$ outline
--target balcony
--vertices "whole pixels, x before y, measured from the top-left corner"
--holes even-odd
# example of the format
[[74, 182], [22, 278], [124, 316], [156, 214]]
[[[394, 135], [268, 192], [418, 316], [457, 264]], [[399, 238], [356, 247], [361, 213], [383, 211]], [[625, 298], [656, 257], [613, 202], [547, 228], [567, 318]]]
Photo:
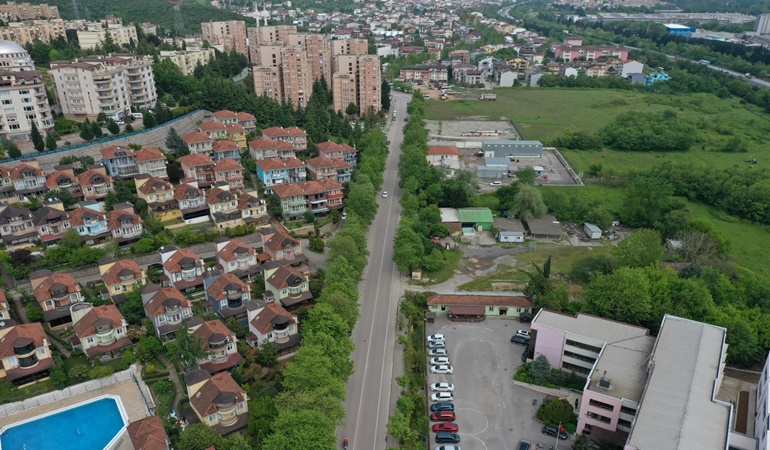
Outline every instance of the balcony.
[[[49, 291], [50, 295], [51, 295], [52, 299], [56, 300], [57, 299], [68, 299], [69, 295], [69, 294], [66, 288], [62, 290], [53, 290]], [[56, 304], [60, 303], [60, 301], [55, 301]], [[65, 306], [69, 304], [69, 301], [67, 301]]]
[[197, 279], [197, 274], [195, 269], [194, 267], [191, 269], [184, 269], [184, 267], [181, 271], [181, 278], [186, 281], [191, 281], [195, 280], [196, 277]]
[[230, 309], [238, 309], [242, 307], [243, 305], [243, 301], [242, 297], [238, 296], [237, 298], [228, 298], [227, 301], [227, 307]]
[[213, 364], [219, 364], [227, 361], [229, 356], [227, 352], [226, 351], [224, 352], [215, 352], [210, 354], [209, 361]]
[[111, 329], [102, 333], [97, 333], [96, 338], [97, 344], [101, 346], [109, 345], [115, 342], [116, 340], [115, 336]]

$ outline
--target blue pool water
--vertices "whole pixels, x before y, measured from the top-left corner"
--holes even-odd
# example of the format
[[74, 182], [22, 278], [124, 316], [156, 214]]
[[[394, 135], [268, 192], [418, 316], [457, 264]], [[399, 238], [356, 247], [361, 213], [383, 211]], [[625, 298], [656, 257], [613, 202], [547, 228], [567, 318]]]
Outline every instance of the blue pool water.
[[11, 425], [0, 436], [0, 449], [8, 450], [103, 450], [120, 431], [124, 424], [117, 401], [112, 398], [104, 398], [60, 411], [48, 416], [42, 417], [17, 425]]

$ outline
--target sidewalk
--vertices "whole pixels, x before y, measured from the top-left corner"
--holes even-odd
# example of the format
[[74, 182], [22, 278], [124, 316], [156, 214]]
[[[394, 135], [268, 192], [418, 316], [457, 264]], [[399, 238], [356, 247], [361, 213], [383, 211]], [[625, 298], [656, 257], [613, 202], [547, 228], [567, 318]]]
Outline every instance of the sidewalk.
[[176, 391], [172, 409], [177, 411], [178, 416], [180, 413], [178, 409], [178, 405], [182, 398], [186, 396], [184, 389], [181, 384], [178, 373], [175, 367], [162, 353], [157, 353], [157, 359], [165, 365], [166, 369], [169, 373], [170, 380], [174, 385]]

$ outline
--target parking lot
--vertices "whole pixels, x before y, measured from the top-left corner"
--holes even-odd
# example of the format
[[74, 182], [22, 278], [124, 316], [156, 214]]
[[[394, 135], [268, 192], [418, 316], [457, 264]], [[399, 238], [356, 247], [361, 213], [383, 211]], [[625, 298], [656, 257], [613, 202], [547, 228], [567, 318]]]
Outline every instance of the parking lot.
[[[520, 439], [526, 439], [532, 443], [532, 449], [548, 449], [556, 444], [555, 439], [541, 434], [542, 425], [532, 418], [545, 395], [513, 384], [513, 376], [520, 365], [524, 346], [510, 343], [511, 336], [519, 329], [529, 329], [529, 325], [508, 319], [490, 319], [477, 323], [452, 322], [441, 316], [432, 324], [426, 324], [426, 335], [440, 333], [445, 334], [449, 360], [454, 370], [453, 374], [428, 374], [428, 384], [439, 382], [449, 382], [454, 384], [454, 406], [461, 440], [458, 445], [464, 450], [516, 450]], [[571, 436], [568, 440], [559, 442], [557, 449], [569, 449], [574, 441]], [[429, 448], [438, 447], [431, 432]], [[537, 400], [537, 405], [533, 405], [533, 400]]]

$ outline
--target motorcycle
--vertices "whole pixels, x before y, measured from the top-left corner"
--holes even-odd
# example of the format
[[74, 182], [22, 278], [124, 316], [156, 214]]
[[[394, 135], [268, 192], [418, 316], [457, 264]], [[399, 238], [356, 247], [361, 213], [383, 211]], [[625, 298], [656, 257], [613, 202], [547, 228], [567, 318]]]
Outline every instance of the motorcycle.
[[348, 437], [345, 437], [342, 444], [344, 450], [347, 450], [348, 448], [349, 442]]

